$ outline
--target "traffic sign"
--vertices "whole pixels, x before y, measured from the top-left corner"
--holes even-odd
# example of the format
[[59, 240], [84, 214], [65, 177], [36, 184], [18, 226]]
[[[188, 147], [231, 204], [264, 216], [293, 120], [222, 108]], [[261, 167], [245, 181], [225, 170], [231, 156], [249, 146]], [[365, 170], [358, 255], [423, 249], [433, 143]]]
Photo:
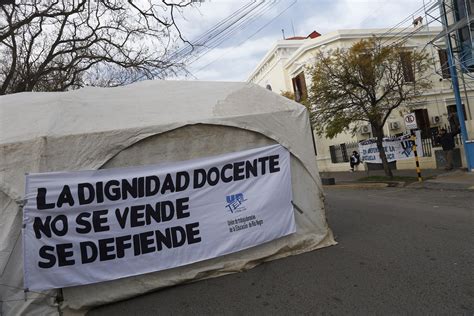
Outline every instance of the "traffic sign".
[[417, 129], [418, 127], [417, 125], [415, 113], [411, 113], [404, 115], [404, 121], [407, 129], [411, 130], [412, 129]]

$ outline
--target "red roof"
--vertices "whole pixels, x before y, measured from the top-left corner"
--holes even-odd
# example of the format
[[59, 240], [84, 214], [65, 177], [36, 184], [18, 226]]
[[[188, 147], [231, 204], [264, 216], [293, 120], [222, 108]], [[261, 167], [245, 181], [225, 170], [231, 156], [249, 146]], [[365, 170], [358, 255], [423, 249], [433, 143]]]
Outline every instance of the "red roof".
[[284, 40], [302, 40], [310, 38], [313, 39], [317, 37], [321, 36], [321, 34], [315, 31], [314, 31], [309, 34], [309, 35], [305, 37], [306, 36], [296, 36], [287, 38]]
[[295, 36], [293, 37], [285, 38], [285, 40], [302, 40], [307, 38], [308, 37], [299, 36]]
[[307, 37], [307, 38], [311, 38], [311, 39], [321, 36], [321, 34], [316, 31], [314, 31], [310, 33]]

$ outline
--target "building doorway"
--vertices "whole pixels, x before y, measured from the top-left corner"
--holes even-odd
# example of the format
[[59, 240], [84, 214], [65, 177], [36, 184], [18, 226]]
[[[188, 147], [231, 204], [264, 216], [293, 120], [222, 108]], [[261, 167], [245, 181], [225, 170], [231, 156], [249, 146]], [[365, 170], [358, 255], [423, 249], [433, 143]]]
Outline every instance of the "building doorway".
[[421, 134], [422, 138], [430, 138], [431, 136], [430, 124], [430, 120], [427, 109], [418, 109], [414, 111], [418, 128], [419, 129], [421, 130]]

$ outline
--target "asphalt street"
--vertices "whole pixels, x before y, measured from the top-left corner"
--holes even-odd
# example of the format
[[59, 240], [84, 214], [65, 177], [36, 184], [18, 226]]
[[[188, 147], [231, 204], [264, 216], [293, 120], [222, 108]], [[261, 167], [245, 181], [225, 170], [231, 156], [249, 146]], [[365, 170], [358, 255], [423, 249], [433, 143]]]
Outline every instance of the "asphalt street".
[[293, 315], [299, 314], [337, 315], [398, 314], [474, 315], [474, 193], [466, 191], [411, 190], [404, 188], [388, 188], [376, 190], [327, 189], [327, 216], [339, 245], [263, 264], [249, 271], [174, 287], [92, 310], [88, 315], [230, 315], [253, 314]]

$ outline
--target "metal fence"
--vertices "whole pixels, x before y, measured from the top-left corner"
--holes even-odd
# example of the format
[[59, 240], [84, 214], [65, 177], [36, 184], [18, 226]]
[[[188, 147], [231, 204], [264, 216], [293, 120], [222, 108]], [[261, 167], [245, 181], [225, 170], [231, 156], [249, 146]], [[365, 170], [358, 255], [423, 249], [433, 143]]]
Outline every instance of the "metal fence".
[[332, 163], [340, 163], [349, 162], [349, 158], [353, 151], [359, 151], [358, 146], [358, 142], [351, 142], [349, 143], [344, 143], [337, 145], [333, 145], [329, 147], [330, 151], [331, 159]]
[[422, 142], [423, 156], [427, 157], [431, 157], [432, 155], [433, 140], [430, 138], [425, 138], [427, 139], [422, 139]]
[[[439, 147], [440, 145], [437, 141], [436, 139], [438, 135], [439, 129], [436, 129], [436, 132], [431, 135], [432, 143], [433, 147]], [[462, 139], [458, 129], [458, 134], [454, 137], [455, 143], [458, 147], [459, 146], [462, 144]], [[442, 128], [447, 129], [445, 130], [449, 133], [453, 132], [453, 130], [450, 125], [445, 125], [440, 128]]]
[[[441, 146], [437, 139], [438, 134], [436, 133], [437, 134], [432, 134], [430, 138], [423, 139], [423, 145], [424, 153], [429, 152], [429, 156], [433, 155], [432, 154], [432, 148], [436, 148], [441, 147]], [[454, 138], [455, 145], [458, 146], [458, 147], [462, 145], [462, 138], [460, 134], [457, 134]], [[446, 132], [450, 133], [453, 131], [450, 126], [445, 125], [444, 128], [448, 131]]]
[[[353, 151], [359, 151], [358, 146], [358, 142], [351, 142], [347, 143], [343, 143], [338, 145], [333, 145], [329, 146], [330, 154], [332, 163], [345, 163], [349, 162], [349, 158]], [[437, 141], [436, 136], [438, 136], [433, 134], [431, 138], [422, 138], [422, 145], [424, 157], [432, 157], [433, 153], [433, 148], [440, 148], [441, 146]], [[458, 133], [454, 138], [456, 146], [460, 146], [462, 143], [461, 137]]]

